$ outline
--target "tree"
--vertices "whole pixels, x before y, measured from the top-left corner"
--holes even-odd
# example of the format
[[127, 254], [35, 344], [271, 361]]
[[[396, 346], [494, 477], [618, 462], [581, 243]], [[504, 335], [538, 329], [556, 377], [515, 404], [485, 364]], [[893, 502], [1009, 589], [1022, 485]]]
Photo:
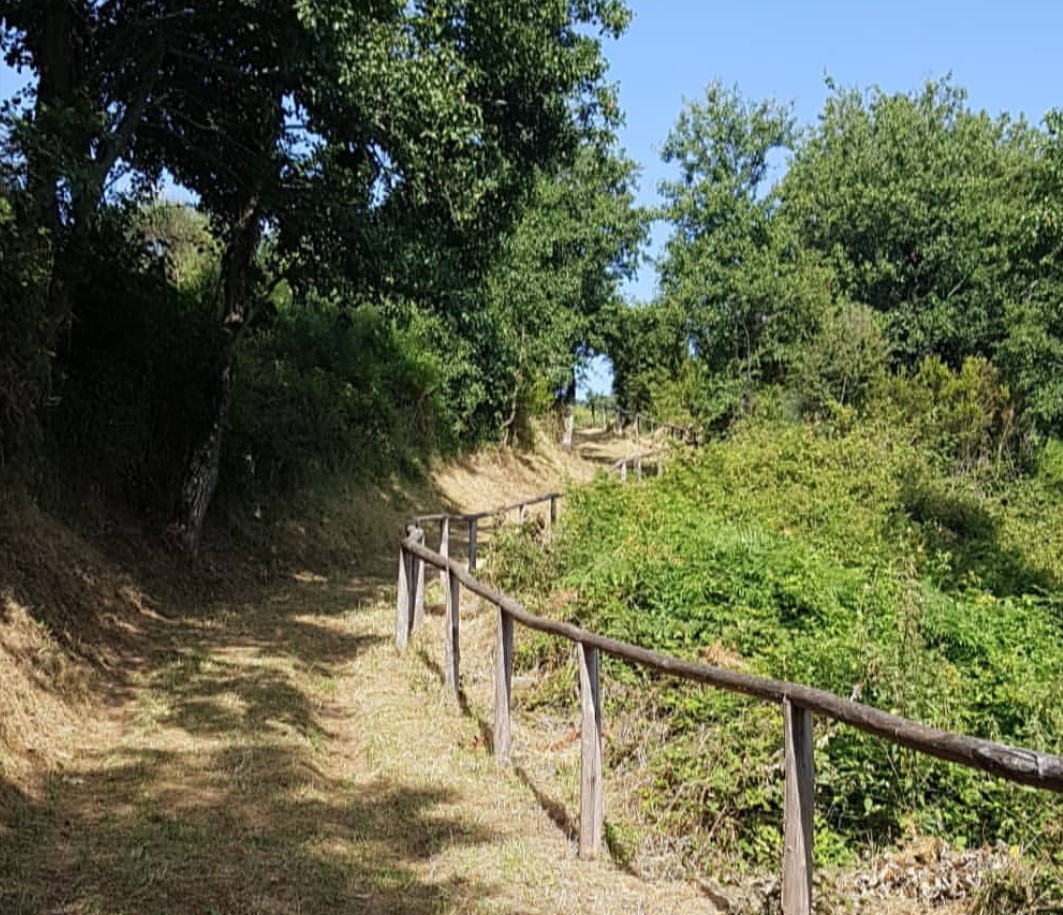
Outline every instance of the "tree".
[[996, 352], [997, 360], [1024, 400], [1029, 416], [1040, 430], [1058, 436], [1063, 434], [1063, 111], [1048, 112], [1043, 147], [1030, 168], [1031, 192], [1025, 201], [1017, 226], [1019, 239], [1013, 265], [1015, 273], [1010, 297], [1005, 306], [1006, 334]]
[[194, 553], [217, 478], [236, 348], [257, 304], [281, 278], [300, 288], [341, 296], [357, 291], [409, 296], [440, 309], [460, 309], [531, 190], [536, 172], [569, 162], [582, 139], [616, 118], [604, 87], [599, 34], [619, 34], [628, 15], [617, 0], [556, 0], [515, 3], [492, 0], [424, 0], [413, 5], [392, 0], [260, 0], [207, 0], [194, 6], [166, 2], [36, 3], [2, 0], [0, 16], [8, 59], [30, 68], [37, 76], [34, 112], [15, 126], [34, 218], [60, 239], [61, 229], [92, 224], [88, 217], [121, 162], [150, 182], [168, 173], [197, 196], [223, 246], [210, 414], [190, 454], [172, 526], [181, 544]]
[[965, 92], [946, 80], [928, 83], [920, 93], [888, 95], [877, 89], [864, 93], [833, 88], [817, 127], [800, 147], [779, 191], [786, 217], [795, 229], [799, 246], [821, 253], [836, 273], [841, 296], [882, 312], [897, 361], [914, 369], [928, 353], [938, 353], [955, 367], [968, 355], [990, 356], [1004, 333], [1004, 307], [1013, 289], [1011, 264], [1028, 195], [1028, 180], [1039, 139], [1025, 123], [970, 110]]
[[751, 103], [734, 90], [713, 82], [707, 89], [703, 100], [687, 104], [663, 149], [663, 159], [679, 166], [679, 179], [662, 183], [661, 192], [666, 201], [660, 215], [674, 226], [660, 270], [662, 297], [684, 313], [692, 348], [721, 388], [717, 410], [727, 412], [741, 392], [781, 377], [793, 346], [810, 333], [830, 296], [830, 280], [818, 266], [818, 261], [796, 246], [792, 231], [777, 219], [779, 196], [765, 188], [774, 156], [794, 147], [795, 129], [791, 108], [771, 101]]
[[604, 350], [607, 316], [620, 302], [620, 282], [632, 276], [646, 232], [645, 213], [634, 204], [635, 164], [612, 149], [587, 143], [582, 147], [571, 165], [555, 174], [541, 173], [530, 204], [500, 250], [498, 259], [485, 278], [486, 312], [492, 318], [497, 342], [488, 371], [504, 378], [509, 393], [504, 428], [520, 423], [536, 392], [546, 399], [572, 401], [576, 375], [592, 352]]

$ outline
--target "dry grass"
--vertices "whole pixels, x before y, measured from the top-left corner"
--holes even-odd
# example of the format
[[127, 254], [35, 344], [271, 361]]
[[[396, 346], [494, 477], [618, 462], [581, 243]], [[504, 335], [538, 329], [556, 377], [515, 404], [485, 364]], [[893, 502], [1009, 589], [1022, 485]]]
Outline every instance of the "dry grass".
[[421, 505], [419, 511], [430, 511], [438, 506], [469, 511], [485, 510], [571, 484], [586, 483], [599, 468], [638, 451], [638, 445], [630, 439], [616, 437], [597, 430], [580, 430], [575, 433], [575, 453], [565, 452], [553, 439], [540, 431], [534, 452], [522, 452], [506, 448], [487, 449], [454, 462], [441, 464], [433, 469], [432, 479], [439, 496], [438, 505]]
[[[610, 865], [577, 866], [572, 845], [518, 778], [496, 774], [474, 721], [443, 701], [432, 671], [418, 661], [398, 660], [390, 644], [391, 609], [380, 595], [391, 586], [372, 575], [328, 576], [315, 561], [314, 542], [336, 545], [322, 517], [286, 534], [309, 544], [305, 569], [292, 564], [294, 550], [263, 585], [252, 569], [217, 554], [201, 563], [192, 582], [180, 567], [118, 542], [107, 557], [27, 507], [3, 529], [0, 701], [5, 767], [0, 777], [0, 913], [95, 913], [555, 911], [676, 911], [690, 906], [667, 903], [672, 896], [626, 876], [621, 887]], [[463, 492], [507, 499], [516, 488], [537, 492], [591, 470], [557, 451], [526, 460], [501, 453], [437, 472], [431, 496], [459, 508]], [[361, 505], [362, 527], [344, 533], [361, 551], [356, 565], [390, 567], [395, 533], [417, 493], [371, 493]]]
[[[0, 913], [82, 915], [250, 913], [625, 912], [715, 912], [707, 888], [677, 880], [648, 881], [609, 861], [579, 863], [574, 842], [578, 757], [572, 718], [517, 715], [512, 769], [499, 773], [488, 750], [494, 615], [469, 600], [463, 608], [464, 706], [448, 699], [440, 681], [441, 621], [438, 605], [404, 657], [391, 647], [394, 538], [402, 518], [419, 498], [460, 509], [482, 508], [588, 477], [594, 465], [546, 447], [530, 459], [500, 452], [438, 469], [423, 492], [380, 491], [286, 535], [303, 540], [307, 552], [286, 554], [265, 583], [230, 557], [205, 562], [191, 584], [186, 571], [137, 553], [137, 579], [59, 526], [31, 514], [1, 532], [0, 584], [5, 590], [0, 627], [0, 724], [5, 765], [0, 777]], [[339, 538], [359, 574], [337, 574], [320, 563], [315, 543], [336, 547], [329, 525], [347, 531]], [[630, 446], [582, 436], [599, 465]], [[624, 810], [617, 782], [607, 782], [607, 810]], [[345, 518], [361, 513], [363, 527], [347, 530]], [[518, 694], [529, 686], [527, 671], [518, 673]]]

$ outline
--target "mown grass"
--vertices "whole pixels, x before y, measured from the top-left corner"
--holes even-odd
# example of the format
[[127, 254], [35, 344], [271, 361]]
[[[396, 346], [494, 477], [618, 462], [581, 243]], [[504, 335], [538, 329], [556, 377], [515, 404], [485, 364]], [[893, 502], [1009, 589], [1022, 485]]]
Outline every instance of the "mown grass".
[[[1046, 446], [1033, 473], [1020, 479], [962, 476], [897, 430], [866, 422], [844, 434], [811, 426], [761, 422], [674, 465], [662, 479], [626, 486], [605, 478], [571, 496], [560, 533], [546, 543], [517, 532], [504, 539], [493, 572], [500, 584], [542, 611], [574, 619], [591, 629], [674, 654], [808, 683], [944, 728], [1059, 753], [1063, 750], [1063, 709], [1056, 694], [1063, 679], [1063, 446]], [[782, 797], [781, 726], [777, 710], [723, 692], [690, 688], [617, 664], [607, 666], [608, 716], [637, 723], [624, 739], [610, 742], [610, 766], [628, 775], [637, 792], [643, 825], [672, 836], [689, 860], [735, 867], [778, 862]], [[817, 722], [817, 841], [820, 860], [842, 862], [913, 832], [944, 836], [963, 847], [1004, 841], [1058, 868], [1063, 864], [1063, 805], [1059, 798], [921, 757], [845, 727]], [[533, 640], [523, 659], [555, 670], [570, 661], [545, 641]], [[534, 702], [551, 702], [553, 680], [547, 676]]]

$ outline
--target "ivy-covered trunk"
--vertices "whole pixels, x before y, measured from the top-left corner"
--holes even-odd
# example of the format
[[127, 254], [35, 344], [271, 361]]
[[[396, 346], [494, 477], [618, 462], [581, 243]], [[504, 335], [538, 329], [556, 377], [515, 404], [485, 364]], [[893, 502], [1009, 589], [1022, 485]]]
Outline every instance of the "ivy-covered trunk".
[[219, 479], [223, 434], [231, 405], [237, 348], [244, 328], [249, 320], [253, 301], [253, 271], [255, 254], [261, 238], [261, 221], [257, 198], [252, 198], [244, 208], [232, 232], [223, 261], [223, 298], [220, 316], [223, 338], [219, 353], [207, 415], [191, 447], [170, 528], [171, 535], [184, 551], [193, 556], [198, 553], [205, 519]]

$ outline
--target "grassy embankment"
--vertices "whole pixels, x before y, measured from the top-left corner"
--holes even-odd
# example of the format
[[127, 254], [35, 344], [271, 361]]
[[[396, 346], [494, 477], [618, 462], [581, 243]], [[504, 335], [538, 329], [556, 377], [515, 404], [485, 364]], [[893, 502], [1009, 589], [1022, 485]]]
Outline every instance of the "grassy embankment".
[[[1009, 478], [958, 474], [895, 429], [866, 423], [845, 434], [799, 425], [765, 422], [748, 426], [670, 468], [663, 478], [630, 487], [605, 479], [572, 494], [559, 535], [544, 542], [513, 534], [492, 570], [498, 582], [538, 611], [576, 620], [588, 628], [677, 655], [815, 685], [936, 726], [1058, 753], [1063, 751], [1063, 709], [1057, 697], [1063, 670], [1063, 446], [1045, 447], [1030, 475]], [[782, 797], [781, 724], [777, 709], [723, 692], [690, 688], [607, 661], [608, 764], [633, 801], [608, 827], [620, 855], [646, 854], [662, 837], [687, 860], [732, 870], [779, 860]], [[821, 862], [851, 863], [858, 854], [913, 835], [943, 836], [959, 847], [1006, 842], [1045, 869], [1029, 879], [1057, 884], [1063, 846], [1063, 803], [1057, 798], [914, 755], [861, 733], [820, 720], [816, 723], [817, 851]], [[550, 641], [524, 638], [517, 663], [549, 672], [525, 705], [560, 703], [573, 678], [571, 654]]]

